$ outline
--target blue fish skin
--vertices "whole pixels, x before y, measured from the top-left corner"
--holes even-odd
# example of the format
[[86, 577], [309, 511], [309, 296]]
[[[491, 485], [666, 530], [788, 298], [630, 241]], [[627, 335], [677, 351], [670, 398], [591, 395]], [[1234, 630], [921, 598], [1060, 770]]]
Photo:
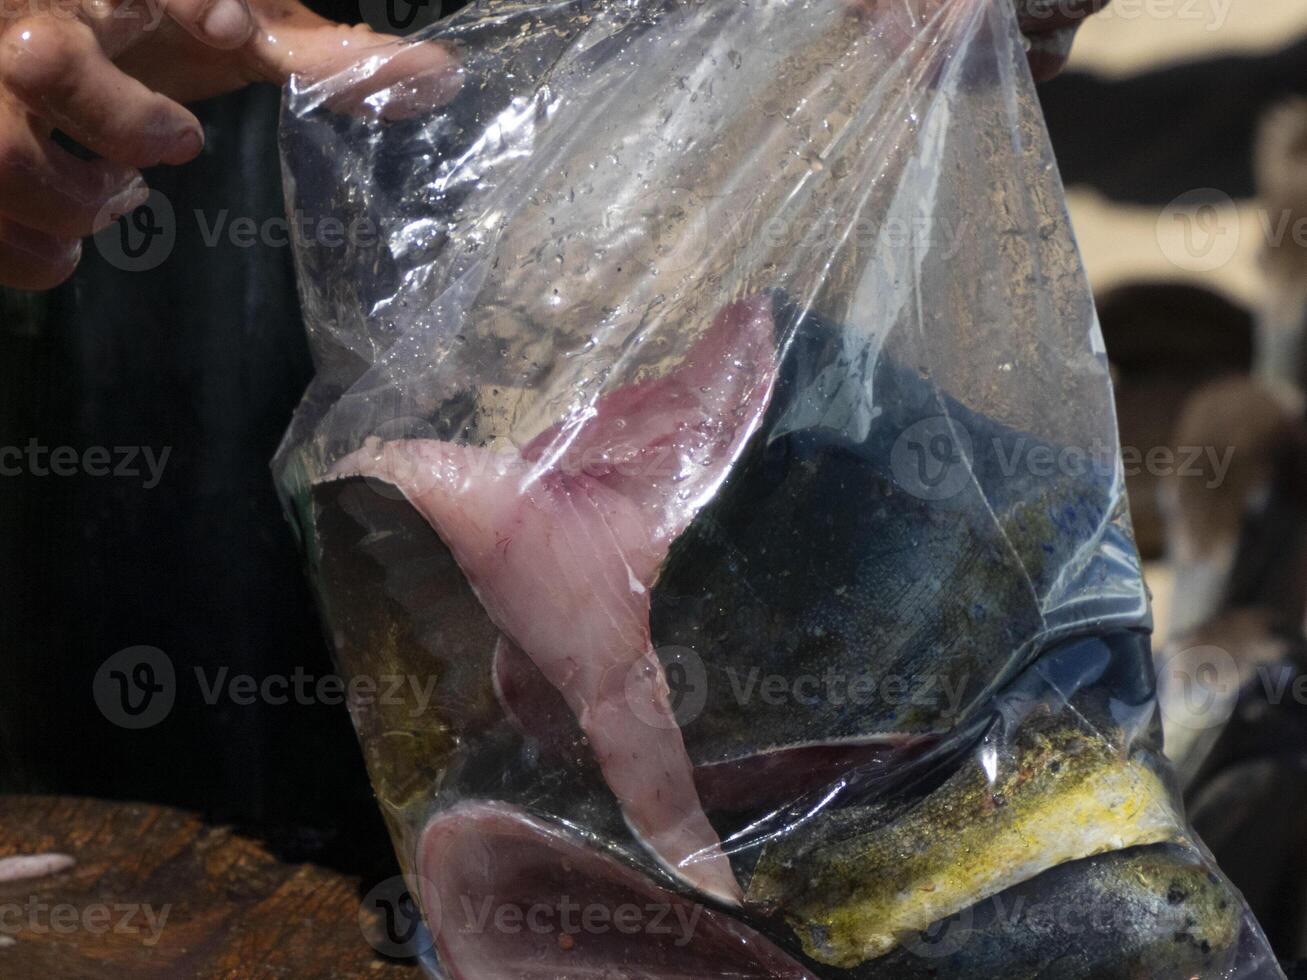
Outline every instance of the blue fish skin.
[[[1042, 445], [1031, 437], [978, 414], [939, 391], [931, 379], [882, 353], [876, 361], [849, 356], [841, 327], [796, 310], [778, 293], [775, 319], [789, 341], [773, 401], [761, 431], [715, 498], [676, 544], [654, 590], [652, 628], [671, 678], [676, 657], [702, 667], [693, 694], [704, 702], [682, 725], [692, 757], [701, 766], [727, 763], [802, 746], [878, 742], [945, 733], [973, 717], [980, 705], [1042, 650], [1074, 633], [1148, 625], [1115, 473], [1111, 467], [1045, 474], [1013, 463]], [[903, 439], [925, 423], [955, 434], [953, 490], [937, 497], [921, 484], [902, 453]], [[873, 405], [861, 434], [848, 407], [853, 386]]]

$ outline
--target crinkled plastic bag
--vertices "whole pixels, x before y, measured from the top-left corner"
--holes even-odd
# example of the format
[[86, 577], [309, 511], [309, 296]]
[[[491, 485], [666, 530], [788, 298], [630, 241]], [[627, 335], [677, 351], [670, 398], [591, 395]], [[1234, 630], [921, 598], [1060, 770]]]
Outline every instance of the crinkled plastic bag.
[[332, 96], [357, 78], [292, 83], [283, 118], [283, 160], [291, 210], [349, 233], [300, 237], [295, 254], [318, 372], [274, 464], [344, 673], [357, 681], [352, 710], [378, 797], [430, 932], [428, 967], [448, 978], [708, 977], [1220, 977], [1280, 975], [1254, 921], [1186, 826], [1159, 743], [1149, 655], [1147, 601], [1129, 528], [1104, 351], [1014, 17], [1004, 0], [581, 0], [476, 5], [407, 42], [456, 46], [462, 83], [449, 105], [397, 112], [402, 85], [346, 115]]

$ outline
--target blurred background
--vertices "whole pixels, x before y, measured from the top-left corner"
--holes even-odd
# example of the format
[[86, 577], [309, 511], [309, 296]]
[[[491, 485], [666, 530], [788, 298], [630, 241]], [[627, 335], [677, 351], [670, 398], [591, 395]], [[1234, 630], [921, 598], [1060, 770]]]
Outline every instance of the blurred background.
[[[1043, 102], [1067, 189], [1071, 215], [1115, 367], [1123, 444], [1145, 449], [1167, 441], [1191, 386], [1224, 374], [1255, 374], [1285, 397], [1301, 386], [1304, 363], [1298, 346], [1307, 282], [1299, 273], [1307, 265], [1307, 107], [1293, 98], [1307, 92], [1307, 7], [1268, 0], [1128, 1], [1107, 8], [1081, 28], [1066, 75], [1042, 87]], [[1162, 559], [1164, 548], [1157, 481], [1144, 472], [1130, 487], [1137, 534], [1146, 559]], [[1158, 639], [1165, 640], [1170, 628], [1175, 584], [1170, 563], [1158, 560], [1149, 569]]]
[[[267, 465], [311, 372], [286, 246], [213, 234], [215, 223], [247, 217], [260, 224], [283, 213], [275, 140], [279, 93], [265, 85], [199, 107], [209, 142], [196, 164], [146, 175], [179, 209], [162, 258], [91, 246], [74, 280], [48, 296], [0, 295], [0, 447], [104, 447], [110, 474], [0, 476], [0, 651], [0, 791], [70, 794], [178, 805], [257, 837], [287, 861], [309, 860], [377, 881], [395, 870], [345, 708], [329, 699], [288, 697], [282, 704], [211, 697], [212, 685], [239, 677], [326, 678], [332, 668], [295, 547], [274, 492]], [[1307, 686], [1295, 687], [1303, 664], [1303, 607], [1307, 592], [1307, 442], [1302, 394], [1307, 363], [1307, 85], [1307, 6], [1278, 0], [1120, 0], [1083, 27], [1069, 71], [1041, 91], [1113, 367], [1133, 515], [1155, 602], [1158, 672], [1167, 736], [1198, 830], [1252, 903], [1282, 957], [1307, 957], [1307, 873], [1300, 844], [1307, 827]], [[132, 717], [114, 708], [115, 670], [140, 662], [143, 645], [176, 673], [164, 712]], [[337, 18], [358, 21], [366, 12], [344, 3]]]
[[1292, 692], [1303, 666], [1303, 614], [1307, 591], [1307, 433], [1304, 429], [1303, 388], [1307, 373], [1307, 88], [1307, 7], [1270, 0], [1115, 3], [1082, 27], [1067, 74], [1043, 86], [1042, 98], [1067, 189], [1071, 215], [1097, 301], [1113, 375], [1132, 515], [1154, 602], [1154, 648], [1167, 751], [1176, 763], [1192, 822], [1224, 869], [1247, 896], [1281, 958], [1307, 957], [1302, 851], [1306, 739], [1303, 694]]

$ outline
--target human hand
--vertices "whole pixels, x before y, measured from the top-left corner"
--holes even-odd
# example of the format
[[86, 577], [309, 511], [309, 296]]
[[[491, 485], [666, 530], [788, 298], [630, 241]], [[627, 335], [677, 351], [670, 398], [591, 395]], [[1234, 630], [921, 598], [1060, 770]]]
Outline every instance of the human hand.
[[1110, 0], [1014, 0], [1021, 29], [1030, 44], [1027, 57], [1036, 82], [1046, 81], [1060, 72], [1067, 62], [1075, 35], [1084, 20], [1107, 5]]
[[[89, 0], [0, 0], [0, 284], [29, 289], [47, 289], [69, 277], [81, 256], [81, 240], [144, 202], [149, 194], [139, 169], [159, 164], [181, 165], [201, 152], [204, 136], [199, 121], [181, 103], [237, 89], [252, 81], [284, 82], [291, 73], [333, 79], [331, 104], [346, 111], [370, 111], [382, 105], [387, 116], [450, 99], [460, 86], [457, 59], [450, 49], [434, 44], [392, 45], [395, 39], [360, 27], [346, 27], [325, 20], [293, 0], [162, 0]], [[85, 161], [57, 145], [51, 135], [57, 129], [99, 156]]]

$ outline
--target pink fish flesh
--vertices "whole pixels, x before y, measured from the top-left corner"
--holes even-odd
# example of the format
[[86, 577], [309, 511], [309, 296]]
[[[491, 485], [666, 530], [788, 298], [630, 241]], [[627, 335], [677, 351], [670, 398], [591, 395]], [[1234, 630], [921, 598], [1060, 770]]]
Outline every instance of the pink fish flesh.
[[633, 831], [666, 868], [692, 886], [724, 902], [738, 903], [742, 896], [721, 844], [700, 803], [683, 738], [670, 706], [667, 682], [649, 637], [650, 592], [672, 544], [718, 488], [765, 413], [775, 381], [777, 360], [770, 300], [759, 296], [724, 308], [675, 369], [655, 380], [633, 383], [602, 396], [583, 413], [542, 433], [515, 454], [427, 438], [384, 442], [375, 439], [331, 468], [330, 478], [361, 475], [391, 482], [425, 516], [451, 551], [494, 624], [524, 651], [564, 698], [588, 738], [604, 776]]
[[[828, 789], [841, 779], [856, 774], [863, 779], [898, 768], [939, 744], [940, 736], [889, 732], [874, 736], [785, 746], [733, 759], [711, 762], [694, 759], [694, 781], [706, 813], [750, 813], [755, 817], [790, 803], [811, 791]], [[576, 761], [580, 733], [564, 699], [517, 646], [502, 636], [494, 654], [494, 689], [505, 714], [518, 731], [537, 742], [542, 752], [552, 759]]]
[[645, 876], [589, 846], [561, 827], [549, 825], [509, 804], [467, 800], [435, 816], [418, 843], [416, 868], [423, 906], [442, 964], [453, 980], [572, 980], [619, 977], [629, 980], [813, 980], [812, 974], [762, 935], [734, 919], [659, 887]]

